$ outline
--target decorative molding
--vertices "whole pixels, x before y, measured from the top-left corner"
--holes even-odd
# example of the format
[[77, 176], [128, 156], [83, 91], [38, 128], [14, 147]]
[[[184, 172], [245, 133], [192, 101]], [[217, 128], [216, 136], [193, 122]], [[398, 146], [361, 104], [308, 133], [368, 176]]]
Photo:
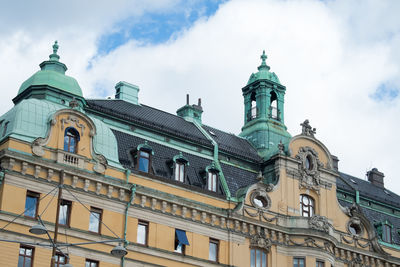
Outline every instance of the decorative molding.
[[328, 233], [329, 233], [329, 229], [333, 227], [332, 225], [325, 216], [323, 216], [313, 215], [313, 216], [309, 218], [308, 223], [310, 228]]
[[260, 233], [257, 233], [252, 236], [251, 235], [250, 244], [253, 247], [261, 248], [269, 252], [272, 245], [272, 243], [271, 239], [265, 237], [265, 235]]
[[309, 120], [307, 119], [302, 123], [299, 125], [302, 126], [302, 135], [304, 135], [314, 137], [314, 134], [316, 134], [316, 128], [312, 128], [309, 123]]
[[318, 194], [321, 187], [320, 168], [323, 167], [323, 163], [319, 160], [317, 152], [312, 148], [307, 146], [299, 148], [299, 151], [295, 158], [300, 160], [300, 163], [298, 165], [298, 170], [300, 174], [300, 180], [299, 187], [309, 189], [315, 190]]

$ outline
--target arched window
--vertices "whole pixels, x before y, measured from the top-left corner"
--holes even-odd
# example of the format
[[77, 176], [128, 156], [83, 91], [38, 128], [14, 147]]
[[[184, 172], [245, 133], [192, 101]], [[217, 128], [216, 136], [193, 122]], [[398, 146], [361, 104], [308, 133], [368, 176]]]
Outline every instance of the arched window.
[[250, 120], [252, 120], [256, 118], [257, 118], [257, 109], [255, 93], [254, 91], [251, 96], [251, 105], [250, 116]]
[[301, 194], [300, 197], [300, 207], [301, 215], [305, 217], [311, 217], [314, 215], [315, 209], [315, 204], [314, 199], [310, 196], [305, 194]]
[[276, 93], [272, 91], [271, 94], [270, 110], [270, 114], [271, 118], [278, 120], [279, 120], [277, 104], [277, 97]]
[[72, 127], [68, 127], [65, 131], [64, 138], [64, 151], [66, 151], [72, 153], [76, 153], [77, 151], [77, 146], [80, 139], [80, 137], [79, 133], [76, 129]]

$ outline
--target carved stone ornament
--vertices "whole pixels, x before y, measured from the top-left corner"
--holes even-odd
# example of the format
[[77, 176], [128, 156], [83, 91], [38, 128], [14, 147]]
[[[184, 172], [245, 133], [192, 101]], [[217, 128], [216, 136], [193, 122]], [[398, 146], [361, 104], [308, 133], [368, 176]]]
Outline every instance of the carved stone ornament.
[[80, 123], [79, 119], [75, 116], [73, 115], [69, 115], [66, 120], [65, 118], [61, 119], [61, 127], [62, 131], [64, 129], [66, 124], [68, 125], [75, 126], [77, 128], [81, 129], [81, 133], [79, 134], [83, 135], [84, 133], [85, 127], [84, 125]]
[[251, 237], [250, 244], [252, 247], [256, 247], [261, 248], [269, 252], [269, 251], [271, 247], [272, 243], [270, 239], [265, 237], [264, 235], [260, 233], [256, 233]]
[[320, 173], [319, 168], [323, 166], [323, 164], [318, 158], [318, 154], [313, 148], [309, 147], [301, 147], [296, 157], [296, 158], [300, 160], [299, 166], [300, 178], [300, 188], [312, 189], [318, 192], [320, 188], [321, 184]]
[[310, 228], [328, 233], [329, 232], [329, 228], [333, 226], [332, 225], [328, 220], [326, 217], [322, 216], [315, 215], [311, 217], [310, 216], [308, 223]]
[[302, 126], [302, 134], [308, 136], [314, 137], [314, 134], [316, 134], [316, 128], [312, 128], [309, 123], [309, 120], [307, 119], [302, 123], [299, 125]]

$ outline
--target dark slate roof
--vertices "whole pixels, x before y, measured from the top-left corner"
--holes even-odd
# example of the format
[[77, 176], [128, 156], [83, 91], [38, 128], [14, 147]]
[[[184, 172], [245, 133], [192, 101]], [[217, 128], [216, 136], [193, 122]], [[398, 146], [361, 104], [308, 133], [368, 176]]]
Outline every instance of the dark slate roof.
[[[173, 164], [172, 160], [174, 156], [179, 155], [180, 151], [154, 142], [148, 141], [147, 143], [152, 147], [154, 154], [152, 158], [152, 168], [154, 176], [150, 177], [165, 179], [170, 183], [186, 186], [190, 188], [196, 188], [199, 190], [203, 190], [205, 193], [216, 194], [207, 190], [205, 172], [206, 167], [211, 165], [212, 161], [204, 158], [187, 153], [182, 153], [185, 158], [190, 162], [186, 169], [185, 184], [174, 181]], [[113, 132], [116, 137], [118, 145], [119, 160], [122, 165], [134, 172], [137, 172], [133, 162], [134, 160], [131, 153], [136, 150], [137, 146], [145, 143], [145, 139], [134, 136], [113, 129]], [[256, 179], [257, 174], [226, 164], [222, 164], [222, 169], [230, 191], [233, 196], [238, 188], [247, 186], [258, 181]], [[224, 192], [220, 184], [217, 193], [222, 196]]]
[[[379, 187], [373, 184], [368, 181], [354, 177], [350, 175], [342, 173], [339, 173], [341, 178], [337, 178], [337, 188], [340, 189], [351, 192], [355, 190], [359, 191], [361, 197], [369, 198], [377, 201], [386, 203], [395, 207], [400, 208], [400, 196], [390, 191], [390, 190]], [[389, 194], [385, 193], [388, 192]]]
[[[129, 122], [140, 127], [148, 128], [153, 131], [158, 131], [165, 135], [184, 139], [189, 142], [208, 147], [212, 150], [212, 144], [193, 123], [188, 122], [180, 117], [142, 104], [137, 105], [118, 99], [109, 99], [105, 100], [87, 100], [88, 108], [90, 110], [110, 115]], [[212, 131], [216, 135], [212, 135], [219, 146], [220, 151], [230, 154], [239, 158], [249, 160], [253, 162], [262, 162], [256, 151], [248, 141], [235, 135], [224, 132], [208, 126], [203, 125], [204, 129], [208, 131]]]
[[[380, 212], [369, 208], [363, 207], [361, 207], [363, 214], [368, 218], [372, 225], [373, 225], [378, 222], [382, 222], [386, 220], [392, 224], [393, 224], [393, 227], [391, 233], [392, 239], [392, 243], [399, 245], [400, 245], [400, 237], [397, 231], [400, 227], [400, 218], [383, 213]], [[350, 207], [353, 205], [352, 204], [346, 201], [340, 200], [339, 201], [339, 203], [343, 206]]]

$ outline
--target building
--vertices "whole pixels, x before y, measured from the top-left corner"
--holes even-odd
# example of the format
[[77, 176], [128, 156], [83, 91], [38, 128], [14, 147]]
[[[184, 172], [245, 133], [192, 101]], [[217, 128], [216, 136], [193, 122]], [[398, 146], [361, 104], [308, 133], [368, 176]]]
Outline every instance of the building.
[[[286, 89], [266, 63], [265, 53], [261, 57], [262, 63], [242, 89], [244, 100], [244, 125], [239, 136], [224, 132], [203, 123], [201, 101], [192, 105], [189, 101], [174, 115], [140, 103], [138, 95], [139, 87], [123, 81], [116, 84], [115, 99], [85, 99], [77, 80], [64, 74], [68, 68], [59, 61], [58, 46], [55, 42], [50, 59], [40, 64], [41, 69], [23, 83], [13, 101], [16, 106], [0, 117], [1, 159], [0, 186], [0, 266], [49, 266], [52, 258], [59, 267], [68, 261], [72, 266], [252, 266], [256, 267], [277, 266], [303, 267], [308, 266], [400, 266], [400, 197], [384, 187], [384, 175], [375, 168], [368, 172], [368, 181], [339, 172], [338, 160], [316, 136], [316, 131], [306, 119], [302, 124], [298, 135], [292, 136], [287, 131], [284, 118], [284, 98]], [[117, 247], [128, 254], [121, 258], [109, 253]], [[56, 226], [58, 235], [54, 246], [52, 242]]]

